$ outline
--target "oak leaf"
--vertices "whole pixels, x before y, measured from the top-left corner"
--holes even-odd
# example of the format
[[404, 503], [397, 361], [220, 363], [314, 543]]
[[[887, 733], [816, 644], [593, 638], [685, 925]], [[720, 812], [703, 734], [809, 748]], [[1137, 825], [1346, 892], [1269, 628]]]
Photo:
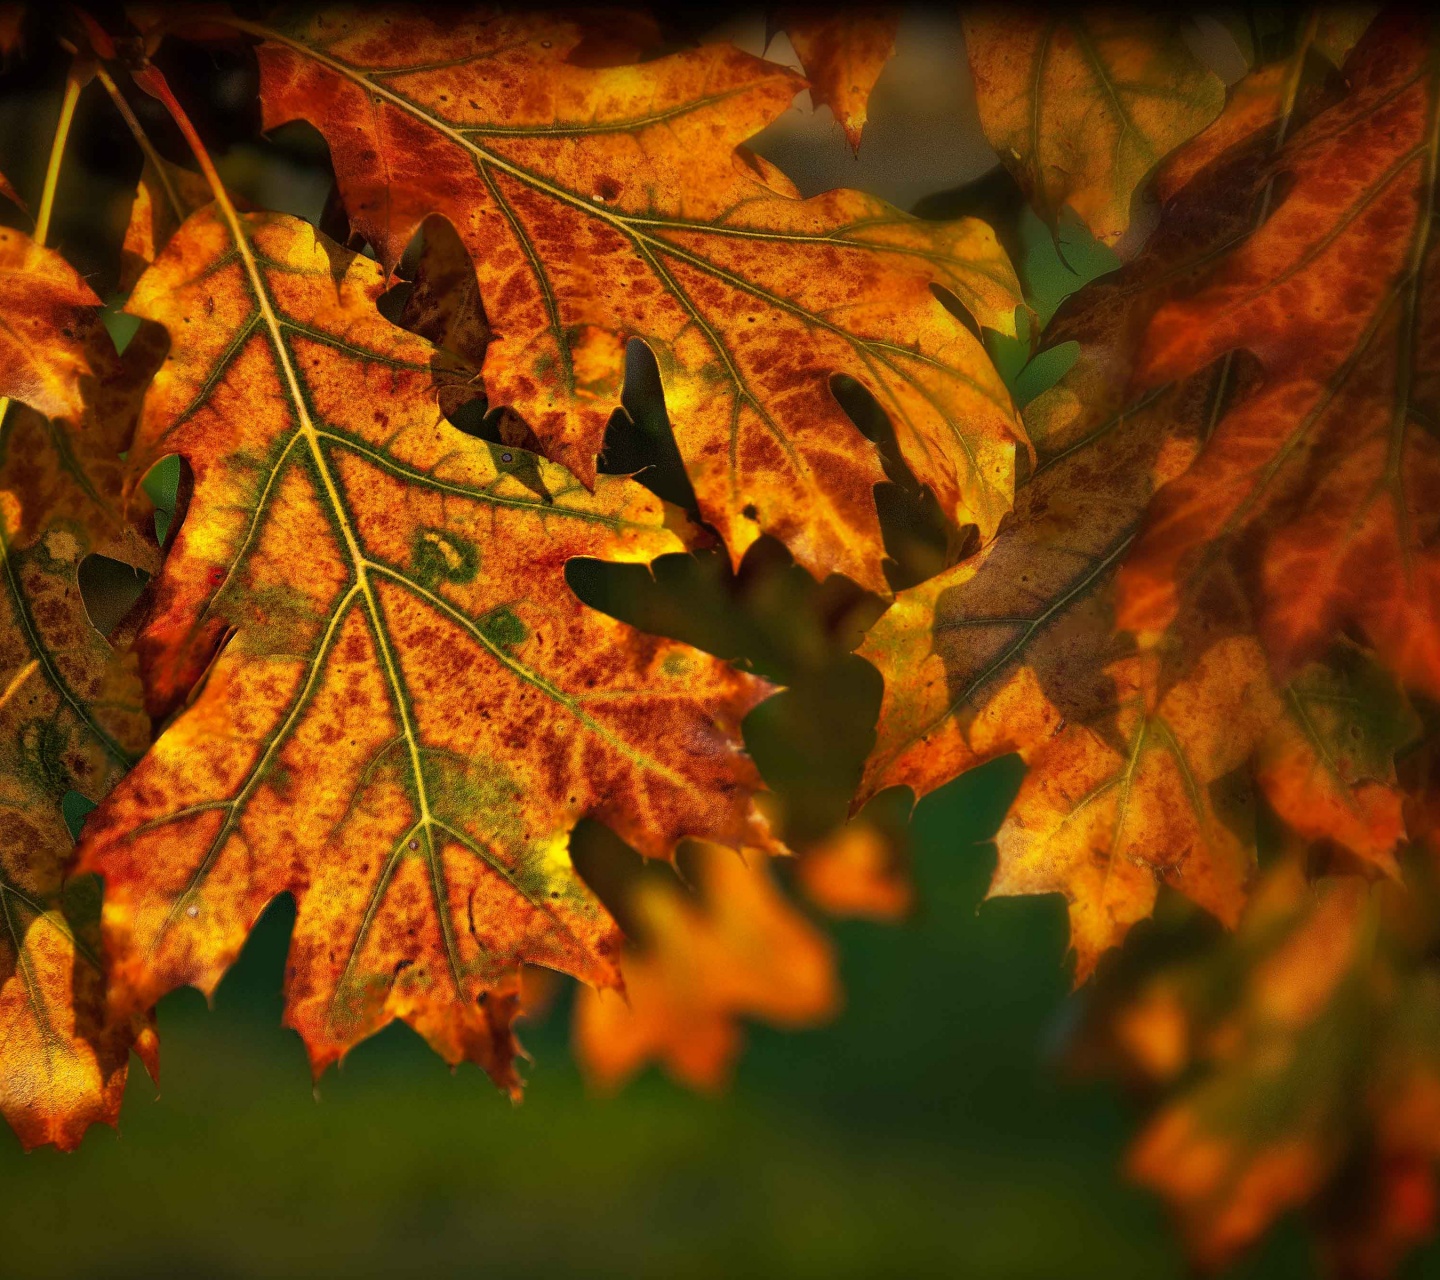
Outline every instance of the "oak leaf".
[[770, 838], [750, 799], [759, 779], [741, 749], [738, 723], [769, 687], [681, 644], [644, 636], [579, 604], [563, 580], [571, 556], [645, 562], [682, 546], [661, 503], [628, 479], [600, 477], [592, 494], [556, 465], [461, 434], [438, 413], [433, 370], [449, 357], [379, 316], [385, 272], [285, 215], [241, 215], [220, 199], [188, 220], [138, 284], [127, 309], [168, 329], [172, 348], [148, 395], [134, 450], [137, 476], [164, 454], [179, 453], [194, 474], [193, 493], [137, 644], [152, 709], [180, 713], [86, 826], [80, 864], [106, 876], [104, 930], [116, 1009], [144, 1008], [181, 983], [212, 991], [269, 900], [290, 891], [298, 907], [286, 981], [286, 1022], [300, 1031], [317, 1072], [396, 1016], [412, 1024], [448, 1061], [477, 1060], [503, 1086], [517, 1090], [511, 1032], [521, 963], [541, 963], [601, 984], [616, 982], [617, 931], [568, 861], [568, 832], [587, 813], [607, 822], [644, 854], [664, 857], [686, 835], [764, 846]]
[[858, 152], [867, 116], [868, 99], [885, 65], [893, 55], [900, 17], [896, 10], [878, 7], [870, 9], [825, 9], [804, 7], [784, 10], [777, 17], [777, 24], [785, 30], [810, 84], [811, 99], [816, 107], [828, 106], [842, 127], [852, 150]]
[[751, 1018], [790, 1028], [814, 1025], [832, 1016], [840, 1003], [834, 954], [829, 941], [792, 906], [773, 881], [765, 857], [752, 851], [744, 858], [717, 845], [698, 848], [697, 901], [675, 884], [641, 880], [630, 905], [643, 941], [622, 959], [626, 994], [582, 990], [575, 1010], [574, 1041], [577, 1056], [589, 1080], [601, 1089], [616, 1089], [649, 1061], [658, 1060], [676, 1080], [698, 1090], [715, 1090], [726, 1085], [742, 1043], [741, 1019]]
[[[1079, 344], [1072, 370], [1025, 411], [1039, 462], [1017, 497], [1014, 514], [995, 540], [944, 574], [900, 594], [858, 650], [886, 679], [875, 748], [865, 767], [857, 805], [885, 786], [908, 785], [918, 796], [994, 756], [1018, 750], [1031, 768], [1000, 834], [992, 894], [1061, 892], [1069, 899], [1077, 981], [1089, 976], [1100, 954], [1152, 911], [1160, 882], [1173, 885], [1231, 925], [1238, 919], [1255, 859], [1253, 828], [1246, 812], [1255, 752], [1268, 751], [1261, 781], [1274, 802], [1310, 833], [1327, 835], [1384, 867], [1402, 837], [1392, 753], [1403, 739], [1340, 716], [1318, 733], [1287, 718], [1305, 700], [1302, 684], [1286, 700], [1274, 686], [1241, 591], [1222, 573], [1210, 574], [1196, 608], [1159, 648], [1147, 653], [1116, 628], [1115, 579], [1157, 489], [1189, 467], [1223, 406], [1253, 383], [1254, 371], [1239, 360], [1222, 361], [1175, 384], [1130, 391], [1137, 342], [1158, 307], [1203, 274], [1214, 254], [1254, 225], [1253, 193], [1273, 151], [1273, 116], [1196, 173], [1168, 204], [1159, 229], [1139, 257], [1115, 277], [1092, 284], [1061, 312], [1048, 336]], [[1324, 756], [1341, 725], [1365, 733], [1363, 768]], [[1251, 103], [1238, 95], [1233, 109], [1251, 119]]]
[[829, 389], [834, 375], [850, 375], [871, 390], [893, 420], [903, 457], [951, 518], [991, 533], [1010, 504], [1019, 427], [1006, 391], [977, 338], [941, 305], [936, 290], [951, 293], [979, 325], [1013, 334], [1019, 285], [991, 230], [977, 220], [926, 224], [859, 193], [837, 191], [802, 201], [779, 172], [736, 148], [787, 108], [803, 83], [790, 72], [720, 44], [635, 65], [595, 69], [566, 61], [582, 29], [545, 16], [435, 21], [410, 12], [376, 16], [329, 12], [283, 31], [238, 23], [263, 39], [258, 49], [265, 125], [313, 119], [327, 139], [351, 223], [391, 266], [429, 215], [448, 218], [472, 258], [495, 332], [485, 352], [483, 378], [489, 404], [512, 409], [542, 450], [590, 484], [608, 419], [619, 402], [627, 340], [641, 338], [655, 351], [678, 444], [705, 519], [719, 531], [736, 563], [763, 532], [779, 537], [816, 576], [838, 571], [886, 595], [873, 486], [883, 478], [878, 455], [847, 418]]
[[[151, 733], [133, 657], [120, 656], [91, 623], [78, 587], [81, 562], [92, 553], [106, 555], [146, 570], [155, 568], [155, 551], [121, 514], [121, 453], [133, 428], [134, 389], [149, 374], [149, 365], [121, 365], [93, 313], [72, 318], [78, 334], [85, 334], [85, 363], [106, 375], [105, 398], [86, 406], [86, 429], [73, 432], [24, 405], [9, 404], [0, 429], [0, 836], [0, 1108], [26, 1148], [47, 1142], [72, 1150], [92, 1123], [116, 1123], [132, 1045], [154, 1075], [158, 1068], [154, 1029], [143, 1009], [118, 1019], [108, 1016], [100, 954], [98, 888], [92, 883], [65, 884], [74, 846], [61, 805], [69, 792], [98, 802], [147, 746]], [[46, 364], [46, 352], [31, 347], [34, 367]], [[23, 326], [19, 307], [7, 318]]]
[[964, 15], [965, 38], [983, 130], [1005, 165], [1014, 174], [1039, 214], [1054, 226], [1067, 205], [1084, 221], [1097, 240], [1113, 246], [1129, 228], [1134, 197], [1157, 164], [1210, 123], [1226, 104], [1223, 82], [1196, 59], [1183, 41], [1181, 15], [1155, 15], [1129, 11], [1066, 13], [981, 10]]
[[0, 227], [0, 395], [26, 404], [47, 417], [79, 422], [85, 411], [86, 391], [82, 384], [93, 377], [86, 342], [100, 301], [78, 273], [55, 251], [36, 244], [26, 235], [10, 228]]
[[1354, 877], [1312, 879], [1307, 866], [1316, 852], [1295, 841], [1266, 873], [1236, 934], [1210, 942], [1157, 969], [1132, 963], [1103, 980], [1077, 1046], [1077, 1056], [1122, 1072], [1160, 1102], [1126, 1160], [1131, 1175], [1169, 1200], [1195, 1261], [1205, 1271], [1225, 1266], [1285, 1213], [1301, 1209], [1321, 1239], [1322, 1272], [1349, 1280], [1384, 1280], [1406, 1253], [1432, 1232], [1440, 1191], [1435, 1168], [1440, 1156], [1440, 976], [1433, 959], [1439, 919], [1434, 859], [1414, 856], [1406, 865], [1406, 888], [1392, 882], [1373, 887]]
[[1420, 19], [1395, 14], [1372, 27], [1346, 63], [1349, 94], [1293, 136], [1277, 161], [1289, 189], [1256, 233], [1223, 259], [1195, 295], [1173, 300], [1154, 316], [1137, 374], [1144, 384], [1164, 383], [1242, 349], [1254, 353], [1264, 368], [1264, 383], [1226, 413], [1197, 463], [1158, 496], [1146, 531], [1122, 574], [1120, 623], [1148, 637], [1162, 633], [1183, 610], [1194, 585], [1218, 560], [1229, 559], [1248, 584], [1268, 653], [1283, 676], [1324, 651], [1341, 630], [1363, 638], [1406, 683], [1433, 696], [1440, 691], [1440, 448], [1435, 432], [1434, 320], [1424, 301], [1437, 267], [1431, 205], [1436, 169], [1437, 72], [1433, 39]]

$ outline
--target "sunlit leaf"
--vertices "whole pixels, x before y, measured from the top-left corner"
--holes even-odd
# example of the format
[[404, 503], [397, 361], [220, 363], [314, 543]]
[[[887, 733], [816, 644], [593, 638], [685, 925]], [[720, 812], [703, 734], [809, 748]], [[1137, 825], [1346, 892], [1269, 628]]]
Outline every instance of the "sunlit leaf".
[[990, 228], [974, 220], [923, 223], [857, 192], [833, 192], [803, 201], [773, 168], [735, 149], [789, 106], [801, 83], [792, 73], [723, 45], [705, 46], [634, 66], [594, 69], [565, 61], [582, 31], [549, 17], [436, 20], [408, 12], [380, 16], [328, 13], [280, 32], [241, 23], [259, 36], [265, 124], [311, 119], [327, 137], [351, 223], [391, 265], [432, 213], [449, 219], [473, 260], [494, 333], [482, 371], [489, 404], [510, 407], [546, 454], [590, 483], [609, 416], [619, 401], [627, 339], [643, 338], [658, 359], [675, 436], [706, 520], [718, 529], [736, 562], [763, 531], [779, 538], [817, 576], [838, 571], [883, 594], [882, 555], [872, 487], [883, 478], [878, 458], [829, 391], [832, 375], [848, 374], [870, 388], [891, 417], [905, 460], [953, 520], [992, 532], [1010, 505], [1019, 422], [981, 343], [935, 296], [945, 290], [981, 325], [1012, 334], [1019, 286]]
[[56, 251], [37, 245], [21, 232], [0, 225], [0, 395], [28, 405], [48, 417], [78, 422], [84, 413], [86, 396], [81, 383], [93, 376], [85, 343], [99, 299], [76, 271]]
[[564, 583], [564, 562], [579, 554], [640, 563], [681, 547], [661, 503], [631, 481], [601, 476], [592, 495], [554, 464], [462, 435], [439, 416], [431, 368], [449, 357], [378, 315], [384, 272], [292, 218], [211, 207], [192, 216], [137, 286], [128, 310], [169, 330], [172, 352], [148, 395], [135, 449], [137, 475], [164, 453], [179, 453], [194, 473], [194, 492], [137, 645], [154, 709], [184, 709], [86, 827], [81, 864], [106, 876], [104, 927], [116, 1006], [139, 1009], [184, 982], [212, 991], [268, 901], [287, 891], [298, 911], [287, 974], [287, 1022], [301, 1032], [317, 1071], [396, 1016], [413, 1024], [448, 1061], [477, 1060], [505, 1087], [517, 1089], [511, 1032], [521, 962], [544, 964], [601, 984], [616, 982], [617, 932], [568, 861], [567, 836], [580, 816], [598, 816], [646, 854], [665, 857], [687, 835], [762, 846], [770, 839], [750, 800], [759, 780], [740, 746], [738, 723], [767, 687], [684, 645], [646, 637], [580, 605]]

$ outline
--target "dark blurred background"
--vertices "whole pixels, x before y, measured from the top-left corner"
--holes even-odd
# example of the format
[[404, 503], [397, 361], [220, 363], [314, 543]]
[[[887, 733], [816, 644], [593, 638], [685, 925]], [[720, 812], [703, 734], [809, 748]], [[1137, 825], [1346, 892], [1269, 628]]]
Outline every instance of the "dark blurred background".
[[[1007, 759], [958, 780], [916, 807], [911, 836], [919, 910], [903, 925], [826, 922], [838, 942], [847, 1005], [833, 1025], [800, 1033], [753, 1028], [732, 1089], [720, 1098], [694, 1097], [651, 1070], [613, 1099], [588, 1096], [568, 1050], [570, 989], [543, 1019], [520, 1029], [534, 1060], [525, 1104], [514, 1108], [472, 1067], [452, 1073], [400, 1024], [362, 1045], [313, 1091], [299, 1038], [280, 1028], [282, 963], [294, 911], [286, 899], [272, 905], [210, 1008], [191, 990], [161, 1002], [162, 1086], [133, 1073], [119, 1134], [94, 1130], [77, 1154], [22, 1153], [9, 1131], [0, 1132], [0, 1273], [19, 1276], [320, 1275], [493, 1271], [511, 1275], [974, 1275], [988, 1277], [1181, 1277], [1186, 1267], [1157, 1205], [1116, 1173], [1134, 1118], [1113, 1086], [1073, 1078], [1061, 1058], [1085, 997], [1070, 997], [1063, 902], [1056, 898], [981, 902], [995, 856], [989, 842], [1020, 779], [1019, 762]], [[791, 688], [746, 723], [751, 748], [780, 799], [788, 837], [808, 840], [843, 819], [879, 699], [876, 674], [848, 652], [876, 607], [842, 583], [814, 584], [763, 543], [733, 578], [717, 554], [669, 558], [648, 574], [577, 567], [571, 581], [590, 603], [748, 664]], [[977, 125], [956, 19], [933, 11], [906, 13], [896, 55], [879, 82], [858, 162], [829, 115], [801, 100], [754, 144], [809, 192], [858, 185], [929, 217], [975, 212], [994, 220], [1016, 257], [1043, 320], [1066, 292], [1110, 262], [1077, 238], [1060, 257], [994, 162]], [[227, 181], [255, 205], [322, 219], [331, 183], [324, 144], [302, 125], [259, 140], [253, 66], [243, 52], [166, 51], [161, 64], [215, 146]], [[113, 298], [118, 247], [140, 160], [103, 93], [87, 89], [60, 188], [53, 242]], [[24, 195], [38, 192], [66, 64], [54, 48], [40, 47], [0, 80], [0, 168]], [[897, 470], [880, 500], [901, 578], [943, 554], [914, 483]], [[610, 470], [665, 445], [663, 412], [639, 355]], [[1289, 1222], [1234, 1276], [1299, 1278], [1313, 1272], [1309, 1244]], [[995, 343], [996, 356], [1023, 400], [1060, 370], [1026, 365], [1024, 346]], [[734, 16], [718, 32], [759, 53], [765, 44], [764, 18]], [[662, 466], [647, 478], [667, 497], [685, 500], [683, 477]], [[172, 159], [184, 158], [155, 112], [134, 102]], [[1406, 1274], [1440, 1276], [1440, 1252], [1431, 1249]], [[603, 864], [605, 836], [587, 829], [578, 839]], [[855, 416], [884, 445], [885, 430], [859, 405]], [[794, 60], [782, 36], [769, 56]]]

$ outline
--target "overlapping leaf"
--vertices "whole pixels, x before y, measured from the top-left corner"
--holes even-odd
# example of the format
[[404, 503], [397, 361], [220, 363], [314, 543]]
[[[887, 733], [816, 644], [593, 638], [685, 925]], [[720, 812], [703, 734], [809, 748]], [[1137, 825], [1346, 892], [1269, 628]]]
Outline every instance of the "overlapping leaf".
[[789, 72], [719, 44], [632, 66], [592, 69], [565, 61], [581, 29], [546, 17], [434, 20], [411, 13], [375, 17], [329, 12], [281, 32], [240, 24], [265, 38], [259, 49], [265, 124], [310, 119], [326, 134], [352, 224], [393, 264], [429, 214], [449, 219], [473, 259], [494, 330], [482, 371], [490, 403], [512, 407], [546, 454], [590, 482], [608, 418], [618, 402], [626, 340], [642, 337], [657, 355], [676, 438], [706, 519], [719, 530], [736, 562], [763, 531], [779, 537], [814, 573], [843, 572], [874, 591], [886, 591], [872, 487], [882, 476], [877, 455], [848, 420], [828, 389], [832, 375], [849, 374], [868, 387], [890, 414], [906, 461], [954, 520], [992, 532], [1011, 503], [1018, 426], [1006, 392], [977, 339], [937, 301], [936, 288], [952, 293], [981, 325], [1011, 333], [1018, 292], [1013, 271], [989, 228], [975, 220], [924, 224], [856, 192], [834, 192], [802, 202], [779, 173], [735, 149], [787, 107], [802, 83]]
[[301, 1031], [317, 1071], [392, 1018], [405, 1018], [449, 1060], [476, 1059], [503, 1085], [516, 1088], [510, 1027], [520, 963], [542, 963], [602, 984], [616, 981], [617, 932], [568, 862], [568, 832], [581, 815], [596, 815], [647, 855], [666, 856], [685, 835], [763, 846], [769, 838], [750, 801], [758, 779], [741, 750], [737, 725], [766, 687], [683, 645], [647, 637], [579, 605], [564, 583], [564, 562], [578, 554], [642, 562], [681, 546], [659, 501], [630, 481], [602, 476], [591, 494], [557, 466], [462, 435], [439, 416], [432, 382], [443, 353], [379, 317], [384, 272], [283, 215], [238, 215], [225, 203], [193, 214], [136, 288], [129, 310], [168, 328], [173, 348], [147, 399], [135, 450], [139, 469], [172, 451], [189, 461], [195, 489], [138, 646], [153, 707], [184, 709], [86, 827], [81, 861], [107, 878], [104, 928], [116, 1007], [141, 1008], [182, 982], [212, 990], [266, 903], [292, 892], [298, 912], [287, 975], [287, 1021]]
[[899, 25], [898, 11], [878, 7], [865, 9], [808, 7], [782, 11], [777, 20], [790, 40], [808, 80], [814, 106], [828, 106], [844, 130], [852, 149], [858, 152], [867, 116], [869, 95], [893, 52]]
[[763, 855], [750, 854], [748, 863], [729, 849], [707, 846], [699, 848], [698, 902], [675, 885], [646, 880], [638, 884], [631, 907], [643, 942], [622, 961], [627, 995], [582, 990], [575, 1012], [574, 1042], [577, 1055], [590, 1080], [601, 1088], [614, 1089], [650, 1061], [658, 1061], [679, 1081], [699, 1090], [715, 1089], [726, 1084], [742, 1043], [741, 1020], [749, 1017], [785, 1027], [813, 1025], [832, 1015], [840, 1002], [833, 950], [825, 937], [794, 908], [774, 884]]
[[[899, 596], [860, 650], [886, 677], [876, 743], [861, 786], [861, 800], [887, 785], [907, 785], [920, 795], [992, 756], [1019, 750], [1032, 768], [999, 837], [994, 894], [1061, 892], [1068, 898], [1079, 980], [1089, 975], [1099, 955], [1152, 910], [1160, 882], [1170, 883], [1232, 925], [1239, 917], [1255, 855], [1245, 811], [1248, 779], [1236, 773], [1261, 751], [1260, 780], [1273, 804], [1309, 832], [1324, 834], [1385, 867], [1402, 835], [1392, 754], [1412, 730], [1403, 709], [1369, 723], [1340, 706], [1306, 716], [1308, 684], [1277, 692], [1239, 591], [1223, 572], [1211, 573], [1198, 608], [1160, 649], [1143, 655], [1115, 625], [1114, 580], [1157, 488], [1189, 466], [1225, 403], [1254, 380], [1238, 360], [1222, 361], [1188, 379], [1134, 395], [1128, 391], [1137, 339], [1158, 306], [1204, 273], [1212, 256], [1254, 225], [1256, 192], [1273, 144], [1273, 113], [1259, 132], [1199, 172], [1169, 205], [1160, 229], [1141, 257], [1112, 280], [1095, 284], [1058, 318], [1051, 337], [1080, 344], [1074, 368], [1026, 412], [1040, 461], [1002, 534], [968, 561]], [[1364, 764], [1336, 737], [1360, 733]], [[1342, 674], [1316, 673], [1319, 687], [1342, 681]], [[1234, 109], [1253, 119], [1251, 102], [1238, 97]], [[1272, 89], [1285, 78], [1263, 72]], [[1235, 130], [1228, 115], [1216, 128]]]
[[[8, 405], [0, 429], [0, 793], [0, 1108], [26, 1147], [48, 1142], [71, 1150], [91, 1124], [116, 1122], [132, 1043], [156, 1070], [154, 1035], [143, 1012], [113, 1021], [107, 1013], [99, 944], [98, 889], [94, 884], [64, 885], [74, 846], [61, 807], [68, 791], [97, 802], [146, 747], [150, 735], [133, 658], [121, 658], [91, 624], [80, 594], [78, 572], [83, 558], [95, 552], [153, 569], [155, 553], [120, 515], [120, 451], [129, 440], [136, 370], [121, 367], [93, 313], [66, 319], [89, 348], [84, 363], [107, 376], [107, 394], [76, 433], [23, 405]], [[31, 368], [54, 367], [42, 349], [32, 348]]]
[[1436, 437], [1435, 320], [1427, 301], [1439, 261], [1432, 240], [1440, 68], [1433, 36], [1419, 17], [1391, 16], [1372, 28], [1346, 64], [1350, 94], [1292, 138], [1280, 160], [1289, 190], [1256, 234], [1220, 262], [1203, 289], [1160, 310], [1148, 336], [1140, 375], [1152, 384], [1186, 374], [1238, 349], [1252, 351], [1264, 366], [1264, 383], [1227, 414], [1196, 466], [1164, 490], [1123, 578], [1121, 623], [1152, 637], [1172, 624], [1216, 562], [1227, 557], [1249, 584], [1268, 651], [1282, 673], [1323, 652], [1339, 630], [1362, 636], [1408, 684], [1434, 695], [1440, 688], [1440, 443]]
[[1238, 933], [1158, 971], [1122, 970], [1099, 991], [1080, 1050], [1133, 1077], [1162, 1103], [1130, 1152], [1130, 1173], [1170, 1201], [1197, 1264], [1209, 1271], [1229, 1263], [1285, 1212], [1303, 1210], [1320, 1237], [1325, 1273], [1350, 1280], [1382, 1280], [1434, 1226], [1440, 1109], [1440, 980], [1430, 955], [1436, 929], [1434, 865], [1418, 856], [1407, 869], [1408, 890], [1392, 884], [1373, 890], [1355, 878], [1309, 881], [1302, 850], [1292, 850], [1267, 873]]
[[1130, 10], [1054, 13], [1040, 11], [971, 12], [965, 16], [965, 37], [983, 129], [1005, 165], [1014, 173], [1036, 209], [1053, 226], [1068, 205], [1103, 244], [1115, 244], [1129, 228], [1134, 195], [1160, 161], [1207, 126], [1226, 104], [1223, 83], [1188, 50], [1181, 32], [1181, 16], [1142, 13]]

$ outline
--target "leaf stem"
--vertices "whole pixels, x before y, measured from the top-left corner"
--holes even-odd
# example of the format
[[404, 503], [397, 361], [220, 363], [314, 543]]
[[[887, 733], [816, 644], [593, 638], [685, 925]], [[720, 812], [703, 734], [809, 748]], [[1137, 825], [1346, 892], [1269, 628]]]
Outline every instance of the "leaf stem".
[[139, 119], [107, 70], [102, 66], [96, 68], [96, 75], [112, 101], [153, 170], [177, 219], [183, 222], [185, 211], [159, 155]]
[[83, 86], [73, 64], [68, 74], [58, 122], [52, 145], [32, 238], [37, 245], [43, 246], [48, 236], [61, 164], [79, 96]]

